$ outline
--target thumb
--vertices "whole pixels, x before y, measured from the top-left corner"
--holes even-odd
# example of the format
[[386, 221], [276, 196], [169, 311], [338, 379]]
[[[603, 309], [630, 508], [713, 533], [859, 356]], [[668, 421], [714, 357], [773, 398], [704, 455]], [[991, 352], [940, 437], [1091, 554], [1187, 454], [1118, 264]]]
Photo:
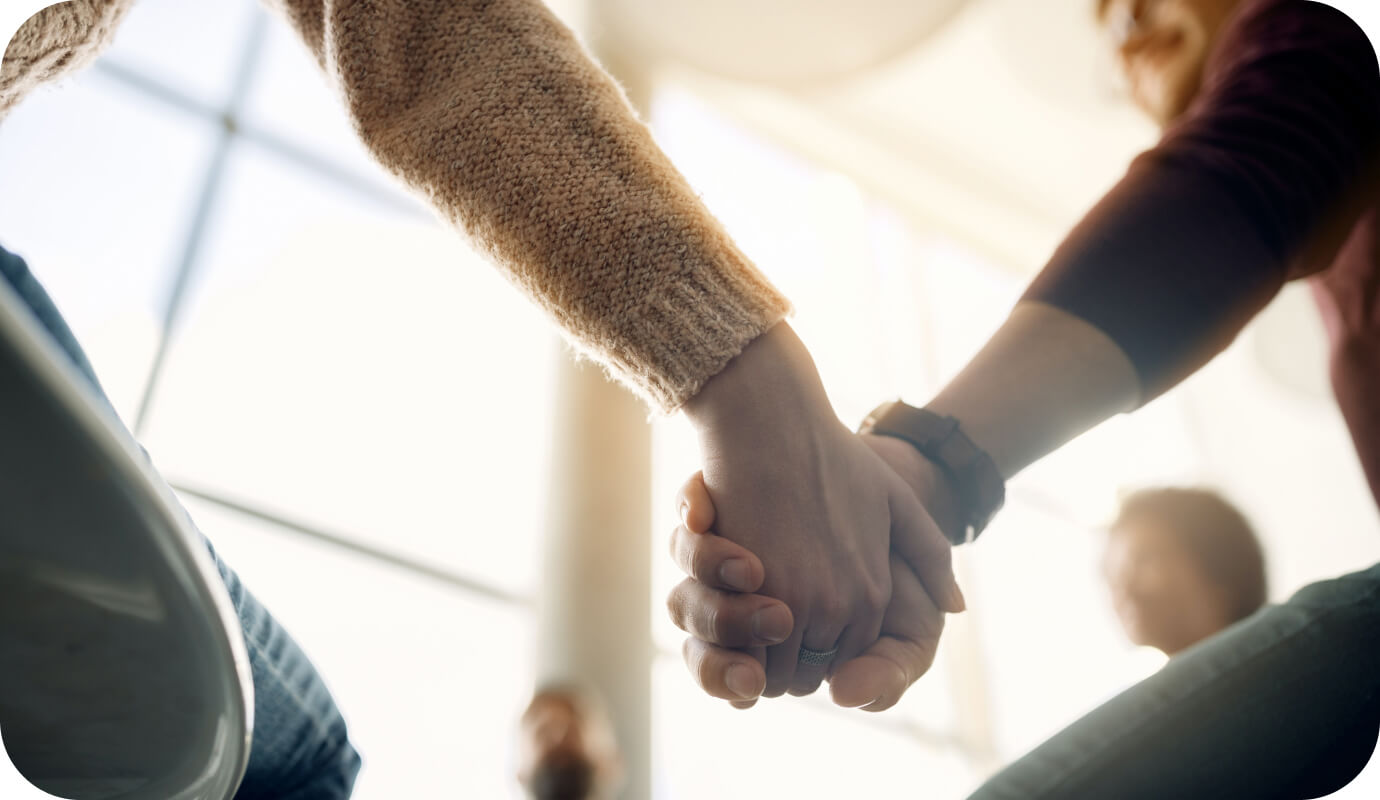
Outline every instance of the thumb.
[[692, 533], [703, 534], [710, 530], [716, 518], [716, 509], [705, 485], [702, 471], [697, 471], [687, 479], [677, 492], [676, 501], [679, 516], [687, 529]]
[[937, 525], [908, 488], [903, 486], [891, 492], [890, 501], [892, 523], [891, 538], [892, 548], [910, 567], [919, 579], [936, 607], [947, 613], [958, 613], [966, 610], [966, 601], [954, 575], [952, 561], [952, 546]]

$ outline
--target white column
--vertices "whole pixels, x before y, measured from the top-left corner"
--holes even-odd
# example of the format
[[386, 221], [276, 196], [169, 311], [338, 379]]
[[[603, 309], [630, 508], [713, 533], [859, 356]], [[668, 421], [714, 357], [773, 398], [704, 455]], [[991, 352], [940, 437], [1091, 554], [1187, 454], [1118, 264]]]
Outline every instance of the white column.
[[627, 391], [606, 379], [597, 365], [576, 362], [568, 353], [562, 353], [558, 367], [553, 455], [543, 570], [538, 592], [538, 678], [540, 682], [572, 681], [595, 688], [607, 702], [628, 774], [622, 797], [633, 800], [650, 799], [651, 680], [652, 648], [650, 625], [650, 488], [651, 442], [646, 408]]
[[[651, 530], [651, 437], [647, 408], [629, 392], [606, 378], [598, 366], [562, 353], [558, 367], [556, 420], [543, 577], [538, 603], [538, 678], [547, 681], [570, 680], [592, 686], [602, 694], [612, 717], [628, 776], [621, 796], [627, 800], [651, 799], [651, 674], [652, 662], [650, 572], [654, 536]], [[615, 39], [602, 2], [591, 2], [585, 8], [589, 44], [598, 61], [621, 82], [633, 106], [645, 117], [650, 97], [650, 67]]]

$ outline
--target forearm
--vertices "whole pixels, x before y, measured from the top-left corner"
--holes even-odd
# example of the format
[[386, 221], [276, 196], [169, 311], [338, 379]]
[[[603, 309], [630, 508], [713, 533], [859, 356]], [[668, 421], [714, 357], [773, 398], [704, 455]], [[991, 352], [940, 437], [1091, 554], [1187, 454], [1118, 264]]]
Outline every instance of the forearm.
[[969, 438], [992, 457], [1003, 477], [1009, 478], [1022, 469], [1115, 414], [1136, 408], [1141, 392], [1135, 368], [1117, 344], [1091, 324], [1057, 308], [1034, 302], [1021, 302], [987, 344], [951, 382], [926, 406], [931, 410], [958, 419]]
[[353, 2], [346, 0], [269, 0], [280, 6], [342, 91], [361, 138], [380, 162], [428, 199], [445, 218], [468, 232], [516, 285], [547, 310], [577, 347], [601, 362], [656, 406], [669, 411], [694, 394], [750, 341], [784, 317], [788, 305], [734, 245], [638, 121], [619, 88], [584, 51], [571, 33], [538, 0], [449, 0]]
[[1373, 46], [1360, 28], [1342, 13], [1319, 2], [1250, 3], [1215, 46], [1205, 66], [1202, 89], [1187, 112], [1176, 120], [1156, 147], [1135, 161], [1124, 178], [1076, 227], [1032, 285], [1025, 298], [1056, 306], [1091, 323], [1115, 342], [1137, 369], [1144, 403], [1173, 386], [1223, 350], [1286, 281], [1326, 269], [1365, 204], [1380, 161], [1380, 77]]

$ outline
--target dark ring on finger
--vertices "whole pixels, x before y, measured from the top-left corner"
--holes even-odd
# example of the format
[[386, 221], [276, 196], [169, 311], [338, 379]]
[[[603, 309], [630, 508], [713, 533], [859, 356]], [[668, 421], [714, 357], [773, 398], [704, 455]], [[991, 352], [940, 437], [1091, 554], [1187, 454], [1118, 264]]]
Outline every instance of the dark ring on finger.
[[812, 666], [826, 666], [838, 652], [837, 648], [831, 649], [827, 651], [815, 651], [801, 646], [798, 655], [798, 662], [803, 665]]

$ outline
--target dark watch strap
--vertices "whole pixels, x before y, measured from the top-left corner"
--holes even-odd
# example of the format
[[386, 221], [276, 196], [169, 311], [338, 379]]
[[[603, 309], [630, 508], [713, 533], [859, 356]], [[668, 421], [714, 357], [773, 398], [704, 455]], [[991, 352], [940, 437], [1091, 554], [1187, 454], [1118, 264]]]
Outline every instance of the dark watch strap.
[[870, 413], [859, 428], [860, 432], [894, 437], [908, 442], [944, 471], [958, 491], [961, 510], [962, 531], [944, 531], [954, 545], [973, 542], [1004, 504], [1005, 482], [989, 455], [974, 444], [962, 431], [956, 419], [911, 406], [898, 400], [885, 403]]

